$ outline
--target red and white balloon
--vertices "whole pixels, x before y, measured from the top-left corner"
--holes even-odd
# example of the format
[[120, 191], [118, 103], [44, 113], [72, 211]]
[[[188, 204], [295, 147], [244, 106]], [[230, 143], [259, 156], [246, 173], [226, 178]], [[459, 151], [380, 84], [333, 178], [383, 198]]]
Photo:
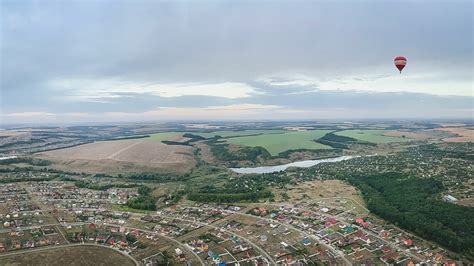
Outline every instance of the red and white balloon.
[[407, 63], [407, 61], [406, 57], [402, 56], [397, 56], [396, 58], [395, 56], [394, 63], [395, 65], [400, 72], [401, 75], [402, 70], [403, 70]]

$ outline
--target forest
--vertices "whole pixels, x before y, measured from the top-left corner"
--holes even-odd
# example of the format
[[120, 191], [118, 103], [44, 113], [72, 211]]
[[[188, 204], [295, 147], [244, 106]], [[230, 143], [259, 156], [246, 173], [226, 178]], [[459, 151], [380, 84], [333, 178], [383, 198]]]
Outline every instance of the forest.
[[202, 187], [196, 191], [192, 191], [188, 193], [187, 197], [189, 200], [203, 202], [212, 202], [225, 203], [245, 201], [254, 202], [258, 201], [259, 199], [270, 198], [274, 197], [270, 190], [262, 187], [244, 188], [246, 187], [240, 186], [236, 187], [229, 184], [229, 186], [225, 188], [218, 188], [212, 185], [207, 185]]
[[474, 212], [468, 207], [447, 203], [442, 201], [437, 198], [440, 193], [443, 189], [443, 185], [440, 181], [430, 178], [424, 179], [406, 176], [402, 174], [394, 172], [369, 176], [352, 176], [348, 178], [349, 183], [357, 187], [362, 193], [366, 201], [370, 211], [379, 216], [426, 239], [434, 241], [451, 250], [466, 255], [470, 257], [474, 257], [474, 217]]

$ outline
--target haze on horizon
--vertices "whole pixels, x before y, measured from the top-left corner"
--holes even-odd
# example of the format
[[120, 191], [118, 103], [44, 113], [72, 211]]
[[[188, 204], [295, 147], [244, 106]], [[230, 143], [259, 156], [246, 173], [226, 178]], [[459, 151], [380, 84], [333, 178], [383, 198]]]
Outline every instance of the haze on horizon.
[[[294, 119], [457, 118], [472, 119], [474, 111], [473, 90], [473, 1], [373, 1], [278, 1], [274, 2], [260, 1], [71, 1], [5, 1], [0, 3], [1, 50], [0, 89], [0, 124], [29, 123], [129, 122], [171, 120], [283, 120]], [[393, 65], [393, 57], [404, 54], [408, 59], [408, 64], [401, 76]]]

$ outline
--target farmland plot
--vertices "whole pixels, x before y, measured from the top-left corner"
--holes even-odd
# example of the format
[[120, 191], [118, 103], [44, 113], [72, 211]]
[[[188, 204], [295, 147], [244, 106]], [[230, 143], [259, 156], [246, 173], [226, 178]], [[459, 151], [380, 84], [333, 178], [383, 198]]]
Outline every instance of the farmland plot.
[[160, 141], [156, 141], [156, 136], [151, 138], [108, 141], [101, 141], [68, 148], [44, 152], [37, 155], [56, 162], [57, 164], [71, 170], [77, 170], [85, 172], [100, 172], [111, 173], [122, 172], [149, 171], [159, 169], [170, 171], [186, 172], [192, 169], [195, 164], [192, 147], [179, 145], [168, 145], [164, 144]]
[[324, 136], [330, 130], [311, 130], [307, 131], [288, 132], [279, 134], [265, 134], [254, 136], [249, 136], [235, 137], [226, 139], [227, 142], [234, 144], [253, 147], [260, 146], [266, 149], [271, 154], [274, 156], [282, 152], [289, 150], [310, 149], [308, 150], [327, 149], [332, 149], [331, 147], [318, 143], [314, 141]]

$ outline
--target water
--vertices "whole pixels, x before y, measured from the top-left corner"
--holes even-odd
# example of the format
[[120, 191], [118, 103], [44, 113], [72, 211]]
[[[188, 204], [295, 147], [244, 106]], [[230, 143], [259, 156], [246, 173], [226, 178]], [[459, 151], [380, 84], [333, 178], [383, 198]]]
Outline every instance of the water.
[[17, 158], [17, 156], [6, 156], [4, 157], [0, 157], [0, 160], [4, 160]]
[[297, 167], [306, 168], [314, 166], [321, 163], [327, 163], [338, 162], [355, 158], [360, 156], [341, 156], [339, 157], [331, 158], [315, 160], [311, 160], [299, 161], [282, 165], [270, 166], [266, 166], [246, 168], [229, 168], [234, 172], [242, 174], [255, 174], [272, 173], [276, 172], [283, 171], [290, 167]]

